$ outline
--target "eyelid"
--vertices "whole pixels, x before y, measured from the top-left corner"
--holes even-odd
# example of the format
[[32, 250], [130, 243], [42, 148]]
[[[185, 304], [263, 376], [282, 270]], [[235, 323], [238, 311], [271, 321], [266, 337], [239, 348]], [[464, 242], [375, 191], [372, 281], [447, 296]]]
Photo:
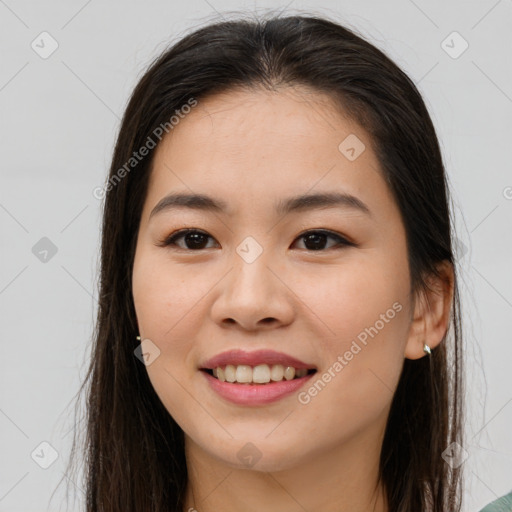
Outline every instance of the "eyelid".
[[[317, 252], [320, 253], [328, 251], [330, 249], [335, 249], [341, 247], [356, 247], [359, 245], [348, 237], [330, 229], [322, 228], [309, 228], [304, 230], [295, 237], [294, 242], [302, 238], [309, 233], [322, 234], [337, 240], [339, 242], [334, 246], [327, 249], [321, 249], [316, 251], [304, 249], [306, 252], [313, 253]], [[169, 235], [158, 241], [155, 245], [163, 247], [173, 246], [174, 249], [189, 252], [200, 252], [206, 249], [198, 249], [194, 250], [180, 247], [175, 244], [175, 240], [189, 233], [199, 233], [215, 241], [215, 238], [207, 232], [198, 228], [183, 228], [173, 232]]]
[[[353, 246], [357, 246], [356, 242], [351, 241], [350, 238], [335, 231], [330, 230], [325, 228], [309, 228], [302, 231], [298, 236], [297, 234], [296, 240], [310, 233], [319, 233], [327, 235], [333, 238], [337, 239], [344, 245]], [[321, 250], [317, 252], [322, 252]], [[312, 252], [314, 251], [309, 251]]]
[[[157, 241], [156, 245], [160, 247], [165, 247], [171, 245], [173, 241], [180, 237], [192, 232], [195, 233], [199, 233], [213, 239], [215, 238], [207, 232], [201, 229], [197, 228], [183, 228], [178, 230], [177, 230]], [[188, 249], [182, 249], [191, 252], [199, 252], [199, 250], [195, 251]], [[183, 248], [177, 247], [178, 250]]]

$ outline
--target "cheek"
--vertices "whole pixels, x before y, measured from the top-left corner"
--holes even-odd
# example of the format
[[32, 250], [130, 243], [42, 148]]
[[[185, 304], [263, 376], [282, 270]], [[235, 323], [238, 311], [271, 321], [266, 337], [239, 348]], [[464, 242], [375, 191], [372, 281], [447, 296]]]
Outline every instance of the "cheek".
[[336, 353], [348, 348], [353, 340], [358, 339], [363, 342], [370, 339], [379, 339], [381, 348], [389, 341], [399, 345], [405, 341], [408, 325], [408, 319], [406, 313], [408, 302], [409, 279], [407, 272], [407, 266], [401, 267], [388, 260], [381, 261], [368, 255], [368, 259], [362, 258], [334, 267], [301, 273], [293, 278], [290, 274], [289, 278], [294, 284], [294, 288], [305, 306], [303, 312], [311, 321], [322, 327], [321, 332], [325, 334], [325, 341]]
[[[408, 325], [405, 306], [400, 301], [406, 298], [385, 288], [377, 294], [358, 287], [350, 288], [346, 279], [344, 291], [331, 298], [318, 296], [318, 304], [325, 300], [322, 318], [337, 335], [321, 341], [322, 368], [297, 398], [304, 408], [303, 417], [323, 417], [323, 422], [307, 425], [312, 436], [330, 436], [330, 429], [334, 424], [340, 427], [339, 433], [341, 437], [355, 435], [371, 424], [379, 424], [386, 416], [399, 380], [404, 360], [404, 349]], [[374, 281], [370, 290], [376, 290]]]
[[[404, 359], [404, 350], [410, 323], [408, 316], [409, 283], [407, 262], [398, 255], [396, 260], [389, 258], [379, 258], [372, 256], [372, 265], [360, 258], [357, 263], [339, 267], [335, 272], [331, 268], [328, 274], [313, 276], [303, 273], [300, 280], [300, 290], [308, 290], [303, 299], [310, 311], [317, 313], [318, 318], [309, 315], [325, 335], [318, 345], [322, 360], [323, 370], [315, 381], [321, 380], [304, 398], [304, 402], [310, 400], [322, 405], [319, 411], [329, 403], [336, 403], [362, 416], [370, 416], [381, 412], [383, 407], [388, 406], [398, 382]], [[337, 412], [333, 410], [329, 413], [337, 416]]]
[[193, 328], [199, 325], [198, 309], [193, 307], [200, 299], [201, 291], [191, 285], [188, 279], [181, 274], [178, 267], [164, 264], [160, 259], [142, 250], [135, 259], [133, 273], [133, 297], [136, 314], [141, 336], [155, 344], [158, 355], [151, 364], [146, 366], [149, 378], [157, 394], [171, 414], [175, 411], [183, 408], [185, 398], [180, 384], [190, 377], [190, 358], [193, 341], [196, 337]]
[[194, 331], [200, 324], [200, 299], [207, 292], [201, 288], [201, 281], [192, 279], [178, 265], [171, 265], [151, 253], [142, 249], [138, 254], [134, 262], [132, 291], [138, 324], [143, 338], [151, 340], [159, 350], [159, 355], [145, 368], [151, 383], [156, 393], [169, 413], [183, 429], [189, 431], [194, 428], [194, 423], [186, 412], [191, 408], [190, 397], [186, 390], [190, 378], [193, 341], [197, 337]]
[[139, 256], [135, 259], [133, 273], [133, 297], [138, 323], [145, 337], [157, 340], [161, 343], [169, 343], [168, 339], [178, 341], [183, 337], [181, 333], [185, 326], [195, 325], [191, 319], [196, 314], [197, 307], [208, 288], [207, 280], [201, 280], [189, 275], [185, 268], [179, 265], [171, 264], [161, 255], [142, 250]]

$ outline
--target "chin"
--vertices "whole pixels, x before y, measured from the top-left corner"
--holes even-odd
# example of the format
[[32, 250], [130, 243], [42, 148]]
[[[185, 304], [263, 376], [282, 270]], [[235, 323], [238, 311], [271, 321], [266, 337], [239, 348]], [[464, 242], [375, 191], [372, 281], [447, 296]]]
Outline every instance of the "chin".
[[234, 439], [222, 444], [224, 445], [217, 444], [217, 449], [211, 451], [211, 447], [208, 451], [216, 458], [234, 469], [243, 469], [264, 472], [275, 472], [287, 470], [300, 464], [305, 454], [297, 452], [297, 447], [303, 448], [303, 440], [297, 440], [297, 443], [291, 444], [285, 444], [282, 440], [256, 439], [252, 442], [248, 436], [244, 440]]

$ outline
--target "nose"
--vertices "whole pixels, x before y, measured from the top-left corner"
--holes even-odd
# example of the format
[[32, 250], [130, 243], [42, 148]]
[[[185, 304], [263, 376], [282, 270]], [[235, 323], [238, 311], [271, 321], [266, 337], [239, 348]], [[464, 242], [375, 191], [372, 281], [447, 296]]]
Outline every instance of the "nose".
[[216, 300], [213, 304], [211, 313], [215, 322], [224, 327], [237, 323], [242, 328], [249, 331], [274, 328], [290, 324], [293, 320], [294, 314], [293, 300], [294, 294], [277, 266], [275, 261], [273, 262], [263, 253], [256, 260], [250, 263], [246, 261], [234, 252], [232, 268], [219, 284], [220, 290]]

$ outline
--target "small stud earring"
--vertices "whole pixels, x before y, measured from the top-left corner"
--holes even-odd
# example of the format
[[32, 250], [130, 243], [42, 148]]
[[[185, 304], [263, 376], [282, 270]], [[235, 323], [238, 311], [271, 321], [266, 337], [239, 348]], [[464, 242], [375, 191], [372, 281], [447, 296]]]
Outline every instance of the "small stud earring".
[[423, 347], [424, 352], [428, 354], [429, 356], [431, 353], [431, 348], [426, 344], [424, 344], [424, 349]]
[[141, 339], [140, 335], [135, 338], [140, 341]]

